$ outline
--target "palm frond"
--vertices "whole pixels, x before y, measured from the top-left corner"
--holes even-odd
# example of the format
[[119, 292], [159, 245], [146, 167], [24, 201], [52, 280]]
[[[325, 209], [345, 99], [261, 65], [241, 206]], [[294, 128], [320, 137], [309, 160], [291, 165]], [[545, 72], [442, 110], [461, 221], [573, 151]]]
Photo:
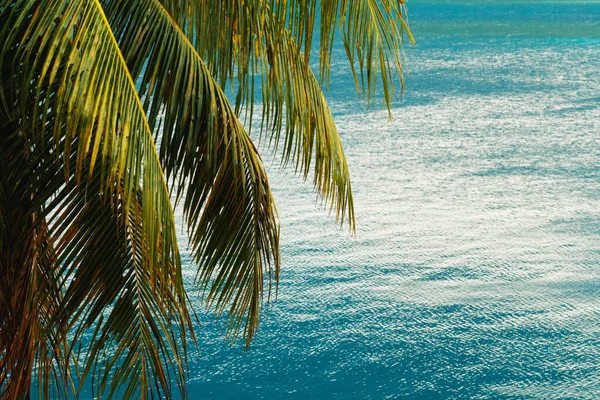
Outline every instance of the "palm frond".
[[[409, 33], [401, 0], [234, 0], [226, 2], [169, 0], [0, 0], [0, 238], [0, 396], [11, 398], [29, 397], [34, 369], [41, 397], [77, 394], [86, 378], [91, 375], [95, 394], [108, 398], [171, 397], [173, 380], [185, 397], [186, 330], [191, 328], [184, 289], [170, 195], [182, 203], [194, 257], [199, 266], [197, 279], [212, 308], [229, 316], [229, 337], [244, 335], [248, 346], [256, 331], [266, 286], [279, 279], [279, 233], [277, 213], [261, 158], [239, 119], [244, 112], [251, 127], [255, 102], [262, 97], [262, 130], [273, 149], [282, 149], [283, 166], [293, 164], [306, 180], [312, 171], [315, 188], [336, 212], [338, 219], [354, 228], [353, 203], [348, 169], [340, 138], [320, 85], [328, 80], [333, 38], [340, 29], [357, 84], [369, 99], [381, 81], [388, 110], [393, 97], [394, 75], [402, 83], [402, 40]], [[320, 82], [310, 67], [312, 38], [317, 14], [321, 13]], [[235, 107], [231, 106], [223, 90], [229, 82], [237, 89]], [[256, 95], [255, 79], [260, 79], [261, 95]]]
[[[111, 0], [102, 3], [133, 77], [141, 82], [138, 89], [151, 127], [161, 134], [156, 136], [160, 144], [160, 158], [177, 198], [183, 198], [183, 205], [195, 257], [199, 265], [198, 279], [201, 287], [207, 291], [208, 302], [219, 314], [226, 311], [230, 318], [229, 333], [233, 339], [242, 331], [248, 345], [257, 327], [265, 280], [276, 280], [279, 274], [278, 233], [278, 221], [266, 174], [256, 149], [229, 104], [225, 95], [172, 15], [157, 1], [138, 2]], [[146, 22], [146, 18], [154, 21], [150, 27]]]
[[303, 49], [308, 55], [312, 35], [312, 31], [318, 8], [320, 19], [320, 43], [319, 50], [320, 74], [323, 81], [328, 83], [332, 49], [339, 28], [346, 52], [351, 65], [357, 88], [364, 93], [369, 101], [376, 92], [378, 78], [382, 85], [386, 107], [390, 110], [394, 95], [394, 77], [403, 89], [404, 84], [403, 77], [403, 56], [402, 52], [405, 35], [414, 45], [415, 41], [409, 28], [404, 0], [291, 0], [278, 3], [278, 14], [287, 17], [289, 28], [297, 41], [306, 43]]
[[[268, 29], [265, 25], [266, 19], [273, 17], [281, 27], [288, 31], [303, 53], [307, 66], [310, 60], [314, 31], [318, 28], [319, 46], [319, 71], [322, 82], [328, 83], [333, 45], [340, 31], [357, 83], [359, 88], [366, 91], [368, 97], [376, 92], [375, 82], [378, 72], [383, 82], [386, 105], [391, 106], [394, 83], [391, 78], [396, 77], [402, 86], [403, 57], [402, 52], [405, 36], [412, 44], [416, 41], [410, 32], [404, 0], [259, 0], [219, 2], [200, 0], [198, 7], [188, 7], [179, 0], [160, 0], [194, 43], [199, 53], [222, 86], [237, 77], [242, 97], [250, 98], [253, 94], [248, 73], [260, 73], [263, 79], [269, 79], [258, 63], [268, 63], [267, 53], [256, 50], [256, 46], [263, 47], [267, 36], [281, 32]], [[290, 66], [297, 64], [291, 61]]]
[[[263, 100], [262, 115], [262, 126], [271, 132], [268, 143], [276, 150], [281, 145], [283, 166], [291, 162], [306, 179], [311, 168], [314, 169], [313, 182], [318, 192], [331, 203], [342, 223], [346, 219], [354, 229], [353, 204], [348, 169], [337, 129], [320, 86], [309, 65], [313, 31], [319, 29], [320, 76], [323, 82], [328, 83], [332, 49], [337, 32], [341, 32], [358, 90], [364, 92], [368, 102], [375, 93], [379, 81], [383, 89], [385, 103], [390, 111], [396, 82], [403, 88], [403, 63], [402, 48], [405, 35], [414, 41], [409, 29], [403, 3], [396, 0], [364, 0], [352, 1], [340, 0], [308, 1], [304, 0], [274, 1], [265, 0], [218, 2], [202, 1], [200, 7], [186, 9], [177, 1], [161, 0], [164, 5], [184, 29], [222, 87], [229, 82], [236, 84], [236, 114], [245, 113], [246, 121], [252, 126], [255, 102], [259, 97]], [[260, 76], [261, 95], [257, 96], [255, 76]], [[320, 18], [320, 25], [315, 29], [315, 24]]]
[[[189, 320], [181, 294], [174, 290], [176, 286], [172, 275], [153, 275], [143, 259], [149, 245], [143, 237], [143, 194], [139, 189], [125, 217], [123, 204], [115, 207], [103, 200], [98, 190], [101, 185], [100, 173], [96, 172], [88, 184], [88, 193], [81, 191], [73, 184], [64, 186], [47, 208], [46, 213], [54, 230], [54, 244], [62, 267], [61, 274], [68, 283], [63, 300], [55, 315], [62, 325], [66, 325], [73, 336], [72, 345], [81, 366], [79, 373], [81, 385], [87, 376], [92, 375], [92, 382], [97, 388], [97, 395], [103, 398], [147, 398], [155, 395], [171, 397], [171, 379], [175, 379], [184, 394], [185, 372], [183, 363], [186, 353], [185, 327]], [[125, 190], [122, 184], [119, 190]], [[169, 377], [172, 370], [174, 377]]]
[[[33, 199], [40, 188], [40, 183], [30, 177], [38, 176], [39, 164], [30, 162], [33, 157], [23, 137], [18, 134], [14, 125], [4, 120], [0, 125], [0, 229], [0, 352], [0, 397], [5, 398], [24, 398], [29, 395], [32, 387], [37, 386], [37, 393], [48, 398], [52, 393], [54, 398], [63, 393], [63, 388], [68, 385], [69, 373], [65, 355], [68, 350], [65, 331], [50, 321], [50, 317], [56, 312], [62, 298], [56, 266], [56, 255], [52, 248], [49, 229], [44, 220], [38, 220], [43, 210]], [[38, 380], [32, 381], [32, 368], [37, 370]]]
[[[34, 219], [41, 225], [47, 217], [50, 234], [60, 271], [53, 279], [66, 291], [59, 308], [45, 316], [53, 325], [67, 330], [81, 321], [85, 328], [96, 321], [98, 330], [85, 338], [90, 341], [88, 353], [91, 357], [82, 377], [102, 363], [97, 351], [109, 342], [118, 348], [112, 359], [120, 368], [120, 376], [105, 368], [100, 376], [100, 391], [127, 383], [127, 397], [148, 396], [155, 391], [170, 394], [171, 381], [166, 375], [170, 365], [182, 390], [184, 384], [183, 353], [175, 339], [185, 339], [185, 324], [189, 323], [169, 194], [151, 132], [133, 81], [100, 3], [94, 0], [58, 1], [0, 1], [1, 21], [0, 62], [2, 103], [2, 113], [18, 126], [19, 134], [26, 138], [32, 162], [44, 165], [36, 177], [40, 188], [31, 200], [43, 211], [43, 217]], [[120, 314], [110, 313], [119, 305], [118, 296], [123, 296], [127, 309]], [[127, 325], [127, 335], [114, 334]], [[106, 248], [98, 250], [91, 243], [102, 243]], [[83, 330], [78, 330], [73, 345], [77, 344]], [[98, 322], [106, 315], [108, 319], [105, 323]], [[65, 214], [60, 214], [61, 207], [66, 207]], [[100, 234], [115, 235], [98, 238]]]
[[[64, 145], [64, 154], [70, 154], [70, 147], [76, 137], [78, 146], [75, 166], [67, 156], [63, 159], [65, 179], [71, 179], [71, 168], [76, 181], [81, 184], [82, 180], [91, 175], [98, 163], [105, 181], [102, 190], [109, 196], [122, 197], [127, 212], [137, 184], [156, 189], [144, 192], [144, 232], [149, 243], [158, 243], [160, 237], [164, 237], [162, 254], [177, 263], [178, 257], [173, 218], [168, 193], [150, 130], [132, 80], [99, 2], [90, 0], [65, 2], [47, 0], [42, 2], [4, 1], [2, 8], [7, 10], [9, 18], [2, 31], [5, 36], [1, 50], [2, 64], [10, 61], [14, 75], [10, 81], [19, 88], [20, 99], [12, 120], [20, 119], [20, 129], [36, 136], [41, 144], [45, 134], [53, 134], [53, 146]], [[161, 263], [154, 247], [146, 254], [150, 267], [157, 269]], [[125, 182], [125, 191], [115, 194], [115, 182]], [[28, 120], [22, 118], [28, 105], [34, 105]], [[52, 119], [53, 132], [47, 132], [48, 119]], [[12, 57], [6, 56], [16, 45], [17, 49]]]

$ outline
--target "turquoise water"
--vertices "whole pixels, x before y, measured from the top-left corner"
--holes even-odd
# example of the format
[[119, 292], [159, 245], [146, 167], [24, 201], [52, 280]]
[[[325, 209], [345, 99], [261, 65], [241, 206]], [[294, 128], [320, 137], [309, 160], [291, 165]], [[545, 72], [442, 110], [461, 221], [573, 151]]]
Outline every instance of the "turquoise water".
[[257, 338], [249, 351], [224, 343], [222, 321], [201, 313], [198, 353], [191, 354], [189, 390], [192, 398], [229, 399], [585, 399], [600, 398], [600, 16], [600, 4], [577, 2], [454, 2], [409, 1], [410, 20], [419, 45], [406, 49], [410, 68], [404, 100], [395, 104], [392, 123], [380, 106], [367, 110], [356, 96], [348, 65], [340, 48], [332, 68], [332, 88], [327, 97], [338, 122], [353, 177], [358, 228], [356, 240], [340, 229], [316, 201], [310, 187], [288, 171], [280, 172], [274, 162], [269, 171], [281, 218], [283, 268], [278, 298], [265, 311]]

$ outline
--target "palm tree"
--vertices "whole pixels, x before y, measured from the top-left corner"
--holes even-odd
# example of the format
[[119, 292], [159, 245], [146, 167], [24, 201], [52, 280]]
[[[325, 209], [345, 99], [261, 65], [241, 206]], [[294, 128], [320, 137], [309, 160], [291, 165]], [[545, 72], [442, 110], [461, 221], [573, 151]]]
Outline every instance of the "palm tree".
[[[192, 0], [0, 0], [0, 398], [64, 397], [79, 393], [85, 380], [91, 379], [96, 396], [125, 398], [172, 397], [175, 386], [185, 398], [187, 342], [195, 339], [184, 286], [173, 209], [181, 204], [197, 271], [197, 282], [212, 310], [228, 316], [228, 338], [243, 336], [247, 347], [256, 331], [264, 295], [279, 278], [279, 234], [277, 213], [262, 162], [245, 126], [252, 126], [255, 102], [260, 98], [260, 137], [281, 154], [284, 165], [292, 165], [306, 180], [310, 174], [316, 191], [336, 213], [338, 221], [355, 227], [349, 174], [339, 135], [320, 86], [328, 81], [332, 42], [341, 34], [358, 88], [370, 99], [379, 83], [389, 111], [394, 86], [402, 85], [402, 42], [407, 30], [403, 0]], [[319, 18], [319, 81], [309, 66], [314, 27]], [[231, 88], [235, 100], [230, 103], [223, 89]]]

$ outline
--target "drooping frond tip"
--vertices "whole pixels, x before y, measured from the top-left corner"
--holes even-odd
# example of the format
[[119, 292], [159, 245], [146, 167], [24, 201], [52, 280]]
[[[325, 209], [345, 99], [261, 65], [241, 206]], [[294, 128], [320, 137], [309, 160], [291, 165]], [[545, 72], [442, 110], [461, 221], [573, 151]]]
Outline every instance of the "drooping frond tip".
[[[322, 93], [320, 82], [313, 74], [310, 65], [313, 31], [319, 29], [319, 68], [321, 83], [328, 83], [334, 42], [340, 33], [350, 62], [358, 90], [363, 91], [368, 101], [374, 95], [378, 84], [382, 86], [386, 105], [390, 111], [396, 84], [403, 88], [403, 59], [402, 48], [405, 36], [414, 42], [408, 26], [404, 4], [395, 0], [298, 0], [276, 1], [263, 0], [218, 2], [203, 0], [200, 7], [192, 8], [189, 13], [176, 13], [179, 8], [171, 3], [169, 10], [183, 26], [210, 70], [223, 87], [229, 82], [236, 83], [236, 112], [252, 125], [255, 101], [262, 100], [261, 135], [269, 131], [268, 144], [277, 150], [282, 149], [284, 165], [295, 165], [297, 171], [306, 179], [313, 167], [313, 182], [316, 189], [331, 205], [342, 222], [347, 220], [353, 230], [354, 224], [349, 176], [337, 129]], [[254, 84], [258, 76], [260, 84]]]
[[[179, 24], [181, 9], [168, 2], [149, 1], [133, 9], [121, 7], [120, 1], [106, 1], [105, 9], [116, 36], [124, 38], [120, 45], [133, 77], [140, 81], [139, 95], [143, 98], [149, 125], [162, 134], [156, 137], [160, 144], [159, 156], [170, 184], [174, 186], [177, 199], [181, 199], [195, 261], [198, 263], [198, 283], [205, 292], [208, 302], [218, 314], [225, 313], [230, 317], [229, 334], [233, 339], [242, 333], [248, 345], [258, 326], [260, 308], [265, 290], [264, 281], [268, 282], [267, 292], [271, 289], [271, 282], [277, 282], [279, 273], [279, 232], [277, 214], [265, 171], [258, 152], [220, 87]], [[151, 27], [145, 22], [149, 15], [154, 20]]]

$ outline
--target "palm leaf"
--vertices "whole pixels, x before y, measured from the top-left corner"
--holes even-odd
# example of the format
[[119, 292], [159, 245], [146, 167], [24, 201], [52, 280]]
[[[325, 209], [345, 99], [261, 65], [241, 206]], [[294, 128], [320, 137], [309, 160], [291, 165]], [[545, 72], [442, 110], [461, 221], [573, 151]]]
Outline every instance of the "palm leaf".
[[[319, 34], [320, 41], [319, 52], [320, 75], [323, 81], [328, 83], [332, 49], [339, 28], [348, 58], [351, 64], [358, 89], [364, 92], [369, 100], [376, 91], [377, 80], [381, 79], [385, 102], [389, 111], [394, 95], [394, 78], [395, 76], [403, 87], [403, 60], [402, 51], [405, 34], [413, 44], [415, 40], [410, 31], [403, 0], [289, 0], [272, 2], [280, 21], [285, 21], [297, 43], [301, 43], [307, 60], [309, 59], [315, 21], [320, 17]], [[355, 65], [360, 72], [356, 72]]]
[[[258, 325], [258, 317], [264, 290], [264, 281], [277, 280], [279, 272], [278, 223], [275, 207], [264, 169], [256, 149], [206, 66], [171, 14], [157, 1], [138, 2], [112, 0], [103, 2], [110, 23], [134, 78], [139, 81], [139, 96], [145, 99], [144, 105], [150, 126], [159, 132], [160, 156], [163, 166], [177, 197], [183, 198], [183, 207], [190, 233], [190, 239], [199, 268], [198, 277], [201, 287], [206, 290], [208, 303], [220, 314], [226, 310], [230, 320], [228, 334], [233, 338], [243, 332], [248, 345]], [[154, 22], [149, 26], [146, 22], [147, 18]]]
[[[5, 398], [23, 398], [27, 396], [34, 382], [41, 397], [59, 396], [69, 381], [68, 365], [65, 360], [68, 346], [64, 332], [48, 318], [56, 312], [62, 298], [56, 267], [56, 255], [52, 248], [49, 228], [43, 219], [38, 221], [42, 208], [33, 200], [41, 188], [39, 181], [30, 177], [40, 176], [44, 163], [32, 162], [33, 155], [23, 137], [17, 133], [14, 125], [5, 121], [0, 124], [0, 214], [0, 290], [0, 348], [2, 352], [0, 359], [0, 397]], [[38, 380], [31, 382], [31, 368], [37, 369]]]
[[[151, 397], [153, 392], [161, 396], [172, 397], [170, 371], [174, 371], [179, 386], [184, 394], [185, 374], [182, 361], [185, 357], [185, 326], [190, 320], [183, 305], [184, 301], [174, 289], [173, 277], [154, 276], [143, 260], [147, 245], [143, 235], [143, 195], [139, 189], [124, 221], [124, 206], [115, 208], [102, 199], [98, 190], [101, 185], [100, 173], [96, 173], [88, 185], [88, 193], [77, 190], [76, 185], [67, 185], [57, 195], [47, 208], [64, 210], [53, 214], [50, 222], [54, 227], [56, 252], [60, 255], [59, 262], [63, 267], [62, 274], [69, 282], [61, 306], [56, 314], [71, 330], [73, 346], [78, 346], [76, 359], [81, 360], [80, 383], [91, 373], [93, 381], [98, 384], [98, 396], [120, 398], [129, 393], [133, 396]], [[173, 323], [179, 329], [173, 330]]]
[[[338, 133], [316, 77], [309, 66], [311, 44], [318, 2], [250, 0], [225, 2], [166, 0], [0, 0], [0, 115], [10, 128], [0, 127], [0, 163], [8, 178], [0, 183], [0, 250], [11, 257], [0, 259], [0, 355], [0, 386], [3, 397], [28, 397], [32, 371], [35, 364], [41, 396], [59, 395], [91, 375], [96, 395], [131, 398], [172, 395], [171, 383], [174, 379], [185, 396], [186, 329], [190, 327], [168, 186], [182, 203], [201, 283], [211, 307], [230, 316], [229, 333], [233, 339], [243, 332], [248, 345], [257, 328], [265, 281], [279, 278], [279, 236], [277, 214], [261, 158], [238, 118], [245, 107], [251, 127], [255, 96], [254, 73], [262, 78], [263, 128], [271, 130], [270, 145], [283, 148], [283, 165], [293, 163], [306, 179], [313, 169], [315, 187], [337, 212], [338, 218], [355, 226], [348, 169]], [[320, 76], [326, 83], [335, 25], [339, 23], [351, 63], [360, 67], [358, 82], [370, 97], [380, 76], [388, 109], [393, 95], [392, 72], [401, 73], [400, 47], [406, 26], [401, 5], [388, 0], [327, 0], [320, 3], [321, 14], [332, 17], [321, 24]], [[235, 77], [237, 88], [235, 112], [221, 89]], [[18, 241], [23, 242], [22, 251], [10, 253]]]
[[[293, 164], [306, 180], [312, 168], [314, 187], [327, 200], [331, 200], [331, 207], [336, 209], [336, 215], [342, 223], [347, 220], [353, 230], [354, 226], [353, 205], [348, 168], [338, 132], [318, 82], [308, 65], [305, 57], [283, 22], [287, 17], [273, 11], [268, 0], [243, 1], [239, 0], [221, 3], [201, 1], [201, 6], [192, 8], [188, 14], [176, 1], [162, 0], [164, 5], [184, 29], [213, 74], [224, 88], [228, 81], [237, 85], [236, 114], [240, 116], [244, 113], [246, 122], [252, 127], [255, 101], [261, 97], [263, 102], [261, 132], [271, 131], [269, 143], [276, 150], [282, 141], [282, 166]], [[260, 76], [262, 96], [257, 95], [255, 76]]]
[[[70, 328], [81, 320], [84, 328], [106, 315], [108, 320], [88, 337], [90, 358], [83, 371], [82, 379], [100, 364], [97, 350], [111, 342], [120, 349], [111, 360], [119, 360], [122, 374], [115, 376], [106, 368], [99, 375], [101, 393], [107, 385], [113, 390], [126, 381], [129, 397], [148, 396], [154, 389], [169, 395], [171, 383], [163, 363], [176, 372], [178, 382], [183, 391], [183, 352], [175, 338], [185, 339], [185, 324], [190, 322], [187, 314], [172, 212], [168, 192], [150, 129], [132, 80], [99, 1], [74, 1], [0, 1], [1, 20], [0, 69], [3, 73], [0, 90], [3, 100], [3, 113], [16, 123], [33, 154], [31, 161], [54, 167], [39, 176], [40, 189], [33, 200], [44, 211], [39, 223], [50, 217], [51, 242], [56, 245], [57, 264], [63, 267], [56, 280], [67, 290], [58, 310], [46, 316], [54, 326]], [[110, 290], [103, 294], [94, 280], [76, 279], [81, 276], [89, 278], [90, 271], [103, 276]], [[108, 311], [118, 304], [117, 297], [131, 298], [135, 294], [127, 312], [117, 313]], [[101, 232], [113, 235], [104, 238], [104, 244], [115, 253], [99, 252], [88, 244], [101, 241], [96, 236]], [[107, 336], [125, 326], [137, 327], [125, 335]], [[56, 220], [62, 207], [66, 207], [66, 216]], [[81, 336], [82, 328], [77, 330], [73, 346]]]
[[252, 125], [256, 97], [255, 76], [261, 76], [263, 109], [262, 114], [263, 129], [270, 129], [269, 144], [277, 149], [282, 141], [282, 164], [287, 165], [291, 161], [306, 180], [312, 167], [314, 186], [325, 199], [330, 200], [338, 218], [343, 222], [346, 218], [354, 229], [353, 204], [348, 169], [337, 129], [319, 85], [309, 66], [310, 50], [315, 23], [320, 13], [320, 76], [324, 82], [328, 82], [332, 46], [337, 30], [341, 29], [345, 47], [352, 66], [358, 89], [362, 89], [369, 100], [375, 92], [378, 78], [382, 85], [385, 101], [389, 111], [394, 95], [394, 76], [403, 87], [402, 72], [402, 46], [405, 33], [414, 41], [408, 28], [403, 4], [394, 0], [363, 0], [350, 2], [345, 0], [305, 1], [271, 1], [266, 0], [218, 2], [202, 1], [200, 7], [185, 8], [177, 1], [162, 0], [163, 4], [185, 30], [213, 74], [224, 88], [228, 82], [237, 84], [236, 111], [238, 115], [245, 113], [248, 123]]

